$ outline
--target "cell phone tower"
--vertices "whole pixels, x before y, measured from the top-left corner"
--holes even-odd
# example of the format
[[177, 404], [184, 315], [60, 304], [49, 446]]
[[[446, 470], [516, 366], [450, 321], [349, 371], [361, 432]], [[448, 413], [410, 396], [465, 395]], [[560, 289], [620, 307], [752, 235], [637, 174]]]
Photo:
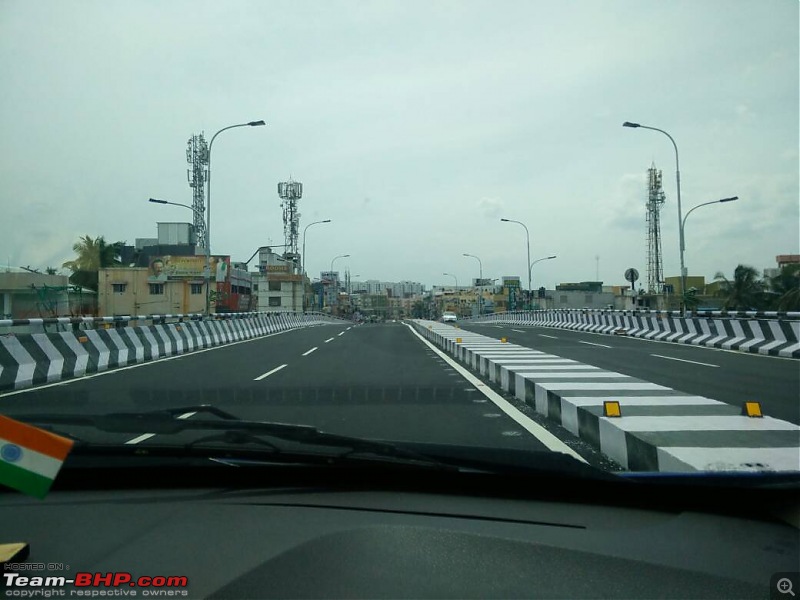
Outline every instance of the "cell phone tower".
[[192, 135], [188, 140], [186, 153], [187, 161], [191, 166], [187, 171], [187, 175], [189, 186], [193, 191], [193, 220], [196, 246], [205, 248], [206, 244], [205, 201], [205, 193], [204, 188], [207, 180], [208, 162], [208, 147], [202, 132], [198, 135]]
[[289, 181], [278, 183], [278, 194], [282, 201], [281, 206], [283, 210], [283, 216], [285, 243], [285, 250], [284, 257], [289, 260], [296, 261], [298, 257], [298, 245], [300, 214], [298, 211], [298, 205], [299, 201], [302, 196], [302, 183], [293, 181], [290, 176]]
[[662, 293], [664, 289], [660, 212], [665, 200], [665, 196], [662, 186], [662, 171], [657, 169], [653, 162], [648, 170], [648, 194], [646, 218], [647, 226], [647, 284], [648, 292], [652, 294]]

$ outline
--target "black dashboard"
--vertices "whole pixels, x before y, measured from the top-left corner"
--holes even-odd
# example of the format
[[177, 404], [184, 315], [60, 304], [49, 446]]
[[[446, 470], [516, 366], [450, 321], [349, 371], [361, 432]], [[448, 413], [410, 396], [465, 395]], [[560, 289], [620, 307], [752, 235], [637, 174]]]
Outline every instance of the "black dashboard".
[[[5, 597], [23, 597], [34, 589], [6, 576], [13, 572], [22, 577], [66, 577], [78, 573], [101, 574], [98, 586], [52, 585], [63, 597], [312, 598], [768, 598], [774, 596], [776, 574], [798, 571], [800, 548], [796, 518], [797, 489], [739, 493], [735, 498], [724, 486], [684, 487], [626, 484], [615, 490], [611, 484], [462, 474], [421, 474], [406, 470], [377, 473], [367, 469], [222, 468], [207, 469], [116, 470], [107, 468], [74, 473], [64, 470], [59, 486], [43, 502], [8, 492], [0, 495], [0, 543], [27, 541], [31, 550], [26, 562], [3, 566]], [[110, 573], [152, 577], [185, 578], [186, 586], [144, 587], [102, 579]], [[714, 512], [715, 502], [729, 509]]]

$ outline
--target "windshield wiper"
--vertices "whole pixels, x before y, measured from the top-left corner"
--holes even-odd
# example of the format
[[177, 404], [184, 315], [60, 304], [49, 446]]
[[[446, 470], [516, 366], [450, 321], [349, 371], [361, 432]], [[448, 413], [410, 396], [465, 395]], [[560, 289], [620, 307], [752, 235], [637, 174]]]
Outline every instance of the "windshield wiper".
[[[435, 467], [453, 471], [459, 468], [428, 457], [423, 454], [388, 443], [324, 432], [312, 426], [272, 422], [242, 420], [237, 416], [210, 405], [195, 405], [153, 411], [82, 415], [76, 414], [42, 414], [18, 415], [13, 418], [33, 425], [46, 424], [51, 430], [53, 425], [66, 425], [90, 427], [109, 433], [151, 434], [168, 436], [187, 431], [212, 431], [219, 432], [187, 443], [183, 447], [189, 450], [204, 442], [216, 441], [228, 444], [243, 444], [254, 443], [269, 446], [276, 455], [282, 450], [259, 436], [266, 436], [309, 445], [345, 448], [345, 453], [336, 455], [336, 459], [343, 459], [355, 454], [369, 454], [401, 461], [417, 463], [421, 466]], [[219, 419], [198, 419], [178, 418], [187, 413], [207, 413]], [[77, 445], [85, 447], [95, 445], [80, 439]]]

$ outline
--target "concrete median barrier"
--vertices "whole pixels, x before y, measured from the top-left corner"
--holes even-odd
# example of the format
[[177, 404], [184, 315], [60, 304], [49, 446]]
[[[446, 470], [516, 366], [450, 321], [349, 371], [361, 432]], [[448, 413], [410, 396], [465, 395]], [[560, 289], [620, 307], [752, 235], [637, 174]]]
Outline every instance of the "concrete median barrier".
[[[734, 471], [800, 471], [800, 426], [771, 417], [755, 418], [743, 416], [739, 407], [708, 398], [694, 395], [562, 357], [435, 322], [412, 319], [413, 326], [420, 334], [464, 364], [584, 441], [629, 470], [659, 472]], [[605, 417], [603, 407], [606, 401], [619, 401], [622, 417]]]

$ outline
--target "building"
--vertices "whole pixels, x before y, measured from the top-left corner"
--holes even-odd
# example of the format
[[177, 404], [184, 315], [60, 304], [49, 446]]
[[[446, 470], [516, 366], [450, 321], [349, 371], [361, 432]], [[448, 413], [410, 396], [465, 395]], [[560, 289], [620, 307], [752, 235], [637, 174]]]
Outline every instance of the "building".
[[795, 254], [793, 255], [780, 255], [776, 256], [777, 267], [771, 268], [765, 268], [763, 271], [763, 277], [771, 279], [778, 276], [783, 268], [790, 265], [800, 264], [800, 255]]
[[70, 284], [67, 275], [41, 273], [35, 270], [8, 266], [0, 268], [0, 319], [19, 319], [73, 316], [88, 316], [95, 315], [97, 311], [97, 295], [94, 291]]
[[260, 312], [301, 312], [305, 311], [304, 302], [305, 281], [303, 276], [297, 272], [296, 263], [286, 259], [277, 254], [269, 247], [259, 248], [259, 258], [258, 273], [253, 275], [253, 288], [256, 298], [253, 306]]
[[99, 275], [98, 300], [100, 314], [104, 316], [113, 316], [155, 314], [177, 314], [204, 313], [206, 305], [205, 285], [201, 265], [199, 274], [195, 277], [173, 278], [154, 274], [151, 268], [137, 267], [100, 268]]
[[[101, 314], [108, 315], [191, 313], [206, 312], [206, 249], [196, 246], [194, 226], [189, 223], [159, 222], [157, 226], [158, 238], [137, 238], [134, 246], [125, 246], [121, 254], [121, 263], [127, 267], [102, 269], [98, 290], [98, 302]], [[239, 263], [232, 265], [228, 255], [209, 256], [210, 287], [208, 293], [212, 312], [247, 312], [255, 308], [252, 278], [245, 265]]]

